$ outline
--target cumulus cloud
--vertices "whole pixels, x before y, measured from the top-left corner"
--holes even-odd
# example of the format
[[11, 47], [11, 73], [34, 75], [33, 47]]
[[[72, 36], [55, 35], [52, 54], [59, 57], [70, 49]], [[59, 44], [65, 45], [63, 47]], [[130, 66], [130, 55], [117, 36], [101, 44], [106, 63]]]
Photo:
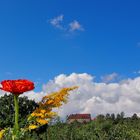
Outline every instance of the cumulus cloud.
[[94, 76], [91, 75], [86, 73], [79, 74], [75, 73], [73, 73], [69, 75], [61, 74], [57, 76], [53, 79], [49, 81], [49, 82], [43, 85], [42, 90], [41, 92], [37, 93], [33, 91], [23, 94], [29, 97], [31, 99], [35, 99], [36, 101], [40, 101], [43, 96], [50, 93], [54, 91], [56, 91], [64, 87], [77, 86], [79, 86], [78, 90], [73, 91], [70, 95], [69, 98], [69, 102], [58, 109], [59, 115], [64, 118], [68, 115], [72, 113], [91, 113], [93, 117], [99, 114], [114, 113], [119, 113], [123, 111], [125, 112], [126, 116], [130, 116], [134, 113], [140, 114], [140, 77], [137, 77], [133, 79], [129, 78], [120, 82], [113, 83], [113, 82], [108, 83], [102, 82], [96, 82]]
[[[7, 93], [2, 90], [0, 90], [0, 97], [3, 96], [5, 95], [3, 94], [10, 94], [8, 93]], [[0, 86], [1, 87], [2, 87], [1, 83]]]
[[[56, 77], [53, 81], [51, 81], [50, 85], [55, 87], [55, 91], [57, 87], [58, 88], [61, 88], [67, 86], [72, 86], [76, 85], [79, 86], [79, 90], [75, 92], [70, 95], [70, 99], [69, 103], [64, 106], [64, 107], [60, 109], [60, 116], [64, 116], [71, 113], [91, 113], [93, 116], [102, 113], [104, 114], [109, 112], [110, 113], [118, 113], [122, 111], [124, 111], [128, 116], [133, 114], [134, 113], [140, 113], [140, 107], [139, 109], [140, 99], [140, 77], [138, 77], [134, 79], [129, 79], [119, 83], [98, 83], [94, 81], [94, 77], [88, 74], [75, 74], [75, 73], [68, 76], [64, 75], [60, 75]], [[46, 87], [46, 91], [49, 88], [47, 83]]]
[[84, 31], [84, 29], [80, 23], [77, 21], [76, 20], [72, 21], [69, 25], [69, 30], [70, 32], [79, 31]]
[[118, 74], [114, 72], [114, 73], [103, 76], [101, 76], [102, 83], [103, 82], [107, 83], [115, 81], [118, 77], [119, 75]]
[[115, 113], [119, 113], [123, 111], [125, 112], [128, 117], [134, 113], [136, 113], [140, 114], [140, 106], [139, 108], [140, 102], [140, 77], [138, 77], [134, 79], [130, 79], [121, 81], [122, 82], [114, 83], [96, 82], [93, 76], [86, 73], [80, 74], [73, 73], [69, 75], [61, 74], [57, 76], [52, 80], [51, 80], [46, 84], [43, 85], [43, 89], [42, 92], [38, 93], [31, 92], [31, 95], [30, 93], [26, 93], [26, 94], [30, 99], [33, 98], [38, 101], [45, 95], [52, 92], [52, 91], [56, 91], [64, 87], [77, 86], [79, 86], [79, 89], [71, 93], [69, 98], [69, 102], [65, 105], [59, 109], [59, 114], [62, 118], [69, 114], [74, 113], [90, 113], [93, 115], [91, 116], [96, 116], [98, 114]]
[[[0, 90], [0, 97], [4, 95], [5, 94], [3, 90]], [[2, 85], [0, 83], [0, 88], [2, 88]]]
[[50, 24], [57, 28], [62, 29], [63, 29], [62, 23], [64, 16], [62, 15], [60, 15], [52, 19], [50, 19]]

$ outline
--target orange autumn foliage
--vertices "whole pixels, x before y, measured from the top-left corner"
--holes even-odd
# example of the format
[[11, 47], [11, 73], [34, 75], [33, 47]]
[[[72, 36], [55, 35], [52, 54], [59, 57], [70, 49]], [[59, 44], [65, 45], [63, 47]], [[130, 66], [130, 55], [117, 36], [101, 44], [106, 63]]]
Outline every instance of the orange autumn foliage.
[[67, 103], [68, 95], [69, 95], [69, 91], [71, 91], [78, 88], [79, 87], [71, 87], [69, 88], [64, 88], [57, 92], [54, 92], [42, 98], [41, 102], [39, 102], [39, 107], [29, 116], [28, 120], [34, 120], [31, 125], [33, 125], [33, 124], [37, 126], [43, 125], [46, 124], [53, 118], [57, 115], [57, 113], [52, 111], [53, 108], [55, 108], [59, 107], [63, 105], [63, 103]]

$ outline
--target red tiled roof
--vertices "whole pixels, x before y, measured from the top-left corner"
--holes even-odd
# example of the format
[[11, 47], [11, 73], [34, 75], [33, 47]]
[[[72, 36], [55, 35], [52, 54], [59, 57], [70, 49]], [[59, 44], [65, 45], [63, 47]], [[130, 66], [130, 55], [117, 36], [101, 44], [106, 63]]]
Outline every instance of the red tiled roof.
[[89, 114], [72, 114], [70, 115], [69, 115], [67, 119], [90, 119], [91, 121], [91, 115]]

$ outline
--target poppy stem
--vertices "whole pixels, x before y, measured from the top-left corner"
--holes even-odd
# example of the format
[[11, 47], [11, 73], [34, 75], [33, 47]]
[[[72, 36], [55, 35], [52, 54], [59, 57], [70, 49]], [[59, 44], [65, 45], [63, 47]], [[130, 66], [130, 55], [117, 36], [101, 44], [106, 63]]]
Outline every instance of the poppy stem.
[[19, 126], [18, 122], [19, 116], [19, 110], [18, 99], [18, 95], [14, 95], [14, 99], [15, 109], [15, 130], [16, 136], [19, 131]]

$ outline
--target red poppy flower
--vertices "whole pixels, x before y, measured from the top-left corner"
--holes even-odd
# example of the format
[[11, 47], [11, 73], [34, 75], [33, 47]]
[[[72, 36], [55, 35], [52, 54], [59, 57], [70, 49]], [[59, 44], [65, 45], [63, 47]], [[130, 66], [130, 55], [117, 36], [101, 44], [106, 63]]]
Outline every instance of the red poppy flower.
[[22, 79], [18, 79], [20, 80], [5, 80], [1, 82], [2, 87], [0, 87], [0, 89], [4, 90], [5, 91], [10, 92], [17, 95], [22, 94], [24, 92], [29, 91], [34, 89], [34, 83], [28, 80]]

